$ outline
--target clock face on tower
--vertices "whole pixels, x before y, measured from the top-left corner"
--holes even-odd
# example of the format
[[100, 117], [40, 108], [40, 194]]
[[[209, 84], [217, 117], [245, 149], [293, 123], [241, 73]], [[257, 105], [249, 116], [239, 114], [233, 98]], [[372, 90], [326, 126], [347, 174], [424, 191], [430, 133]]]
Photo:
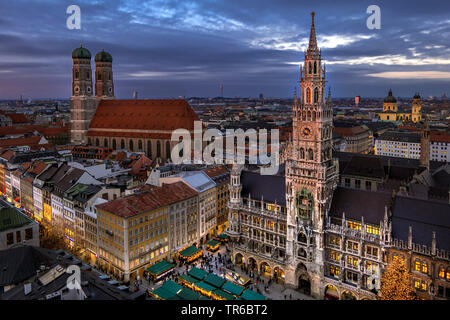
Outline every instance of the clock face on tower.
[[311, 130], [307, 127], [306, 126], [303, 130], [303, 133], [305, 136], [309, 136], [311, 134]]

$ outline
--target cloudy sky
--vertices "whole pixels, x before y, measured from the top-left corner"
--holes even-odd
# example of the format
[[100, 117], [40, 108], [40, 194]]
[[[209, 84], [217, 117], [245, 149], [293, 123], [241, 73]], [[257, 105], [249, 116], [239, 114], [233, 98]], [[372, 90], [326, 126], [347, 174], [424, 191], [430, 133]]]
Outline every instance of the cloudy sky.
[[[94, 55], [103, 48], [112, 54], [116, 97], [122, 99], [131, 98], [133, 90], [138, 91], [140, 98], [191, 96], [213, 97], [219, 95], [219, 85], [223, 82], [224, 96], [256, 96], [261, 92], [267, 97], [292, 97], [298, 76], [298, 65], [302, 62], [309, 35], [312, 11], [316, 11], [316, 28], [318, 39], [327, 68], [328, 83], [335, 97], [363, 96], [382, 97], [392, 88], [396, 96], [412, 96], [417, 90], [424, 96], [450, 94], [450, 1], [390, 1], [362, 0], [348, 1], [326, 0], [314, 1], [292, 0], [216, 0], [92, 1], [66, 0], [29, 1], [0, 1], [0, 98], [17, 98], [20, 94], [28, 98], [68, 98], [71, 93], [71, 51], [82, 43]], [[67, 7], [76, 3], [81, 9], [81, 30], [70, 30], [66, 27]], [[377, 4], [381, 9], [381, 30], [369, 30], [366, 25], [368, 5]]]

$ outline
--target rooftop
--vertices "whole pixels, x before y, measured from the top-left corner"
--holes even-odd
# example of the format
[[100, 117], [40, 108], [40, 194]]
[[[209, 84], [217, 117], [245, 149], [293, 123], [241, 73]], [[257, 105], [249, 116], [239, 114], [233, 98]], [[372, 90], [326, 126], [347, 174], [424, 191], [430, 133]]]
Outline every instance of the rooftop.
[[169, 184], [164, 184], [160, 187], [147, 185], [140, 192], [98, 205], [97, 208], [103, 210], [121, 217], [128, 217], [147, 212], [193, 197], [197, 194], [194, 190], [181, 181]]

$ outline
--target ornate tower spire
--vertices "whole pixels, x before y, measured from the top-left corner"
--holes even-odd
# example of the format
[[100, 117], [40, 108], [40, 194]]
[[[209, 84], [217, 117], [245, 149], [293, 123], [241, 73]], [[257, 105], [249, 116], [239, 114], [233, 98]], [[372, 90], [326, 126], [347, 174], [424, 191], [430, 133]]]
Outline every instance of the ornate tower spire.
[[312, 20], [310, 34], [309, 45], [307, 50], [307, 54], [318, 54], [318, 49], [316, 37], [315, 27], [314, 20], [315, 12], [311, 12]]

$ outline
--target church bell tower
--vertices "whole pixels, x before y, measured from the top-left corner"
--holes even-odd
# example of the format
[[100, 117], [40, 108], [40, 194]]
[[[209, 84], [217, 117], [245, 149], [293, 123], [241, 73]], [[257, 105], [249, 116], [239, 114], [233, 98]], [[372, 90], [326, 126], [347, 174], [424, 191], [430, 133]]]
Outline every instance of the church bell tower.
[[298, 286], [302, 283], [309, 283], [312, 296], [319, 297], [323, 272], [324, 252], [324, 228], [330, 206], [333, 193], [338, 181], [338, 161], [332, 158], [332, 107], [330, 101], [325, 102], [325, 92], [326, 72], [317, 43], [313, 11], [309, 43], [305, 54], [304, 65], [300, 67], [300, 101], [295, 97], [293, 104], [293, 132], [290, 153], [286, 162], [286, 195], [288, 215], [287, 220], [288, 225], [286, 251], [289, 268], [286, 274], [287, 282]]
[[92, 82], [91, 53], [80, 45], [80, 47], [73, 50], [72, 55], [73, 64], [72, 81], [72, 95], [70, 99], [71, 111], [70, 126], [70, 140], [72, 144], [85, 144], [87, 139], [86, 136], [90, 122], [96, 110], [97, 104], [96, 100], [93, 96]]

